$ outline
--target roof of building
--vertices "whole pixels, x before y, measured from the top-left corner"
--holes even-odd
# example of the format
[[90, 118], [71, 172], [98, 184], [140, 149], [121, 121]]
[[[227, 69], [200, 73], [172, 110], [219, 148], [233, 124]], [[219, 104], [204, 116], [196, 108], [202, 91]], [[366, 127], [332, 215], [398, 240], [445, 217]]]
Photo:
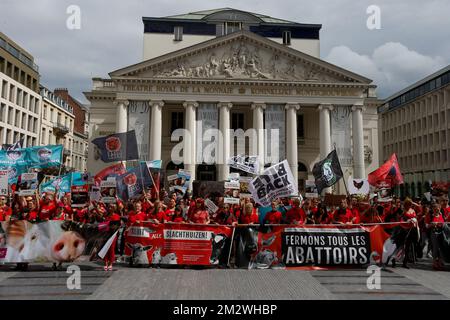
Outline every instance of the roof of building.
[[384, 99], [384, 103], [386, 103], [398, 97], [411, 90], [416, 88], [425, 83], [449, 71], [450, 71], [450, 65], [447, 66], [435, 72], [405, 88]]
[[[221, 12], [230, 11], [237, 11], [249, 14], [257, 18], [265, 23], [274, 24], [283, 24], [296, 25], [303, 26], [311, 24], [302, 24], [297, 22], [276, 18], [266, 15], [245, 11], [227, 7], [223, 8], [220, 8], [208, 10], [199, 11], [176, 15], [174, 15], [158, 18], [156, 19], [167, 20], [203, 20], [210, 15]], [[149, 19], [155, 19], [149, 17], [147, 18], [143, 17], [144, 20]], [[320, 26], [319, 24], [314, 26]]]

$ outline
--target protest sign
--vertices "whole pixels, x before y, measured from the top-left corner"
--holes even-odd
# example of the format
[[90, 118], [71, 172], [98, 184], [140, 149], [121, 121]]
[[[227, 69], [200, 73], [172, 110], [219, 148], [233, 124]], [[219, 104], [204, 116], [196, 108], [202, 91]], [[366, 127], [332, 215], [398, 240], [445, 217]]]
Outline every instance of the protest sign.
[[17, 189], [20, 196], [30, 196], [35, 194], [38, 187], [38, 184], [37, 173], [24, 173], [22, 174], [21, 174]]
[[249, 185], [249, 189], [256, 203], [258, 203], [263, 206], [269, 206], [272, 200], [281, 197], [294, 196], [298, 196], [298, 190], [288, 163], [287, 160], [285, 160], [268, 168], [259, 176], [253, 179]]
[[103, 162], [107, 162], [122, 161], [139, 159], [138, 146], [135, 131], [131, 129], [131, 131], [121, 133], [117, 133], [102, 137], [99, 137], [91, 141], [97, 148], [100, 157]]
[[213, 214], [217, 212], [219, 208], [218, 207], [213, 201], [209, 199], [205, 199], [205, 205], [207, 209], [210, 213], [214, 213]]
[[240, 200], [240, 195], [239, 197], [240, 189], [240, 182], [238, 181], [233, 181], [229, 182], [225, 182], [224, 185], [225, 192], [224, 193], [224, 203], [231, 204], [239, 204]]
[[348, 181], [348, 186], [349, 194], [354, 195], [365, 195], [369, 194], [370, 190], [370, 185], [367, 179], [355, 179], [349, 176]]
[[109, 177], [106, 181], [101, 181], [100, 188], [101, 198], [102, 196], [101, 201], [105, 203], [115, 203], [116, 201], [117, 189], [116, 178], [114, 177]]
[[88, 205], [89, 203], [89, 192], [88, 194], [89, 189], [88, 185], [79, 185], [77, 186], [72, 186], [71, 189], [71, 206], [75, 208], [80, 207], [84, 207]]
[[187, 171], [180, 169], [178, 173], [173, 175], [168, 176], [168, 180], [169, 188], [170, 191], [177, 191], [183, 194], [187, 191], [191, 177], [191, 175], [189, 171]]
[[316, 187], [315, 182], [314, 180], [306, 180], [305, 183], [305, 197], [308, 198], [318, 198], [318, 191]]
[[249, 185], [252, 179], [251, 177], [241, 177], [239, 178], [240, 190], [240, 198], [251, 198], [251, 194], [249, 190]]
[[90, 189], [89, 196], [90, 200], [93, 201], [99, 202], [101, 199], [100, 187], [93, 185], [92, 185]]
[[227, 164], [232, 168], [233, 168], [246, 172], [253, 174], [258, 174], [259, 172], [259, 161], [258, 156], [252, 156], [238, 155], [228, 159]]
[[0, 195], [5, 196], [3, 195], [8, 195], [9, 186], [8, 185], [8, 170], [0, 170]]

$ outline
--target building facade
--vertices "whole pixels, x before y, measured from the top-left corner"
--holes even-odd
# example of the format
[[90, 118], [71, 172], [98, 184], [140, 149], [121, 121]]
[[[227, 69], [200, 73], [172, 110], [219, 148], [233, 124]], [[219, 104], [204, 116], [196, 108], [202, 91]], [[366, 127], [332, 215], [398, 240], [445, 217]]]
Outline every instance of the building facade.
[[[144, 18], [144, 50], [143, 61], [111, 72], [108, 79], [94, 78], [92, 90], [84, 93], [91, 103], [90, 139], [117, 132], [135, 129], [141, 159], [162, 159], [164, 167], [168, 172], [181, 166], [190, 171], [196, 180], [226, 180], [230, 171], [225, 159], [239, 153], [259, 156], [261, 167], [287, 159], [301, 190], [306, 180], [312, 178], [313, 165], [328, 154], [333, 148], [337, 149], [345, 175], [360, 178], [378, 167], [378, 120], [375, 87], [371, 80], [319, 59], [319, 25], [307, 25], [226, 8], [217, 10], [160, 18]], [[217, 156], [214, 163], [205, 156], [208, 131], [217, 128], [222, 135], [209, 141], [219, 141], [212, 155]], [[190, 133], [183, 141], [182, 164], [173, 161], [180, 142], [176, 129], [184, 128]], [[109, 165], [102, 162], [95, 152], [89, 152], [88, 167], [93, 173]], [[343, 184], [336, 186], [336, 192], [345, 192]], [[249, 133], [242, 141], [239, 132]]]
[[75, 118], [72, 107], [65, 101], [61, 98], [57, 96], [51, 91], [41, 85], [42, 106], [41, 107], [41, 120], [40, 145], [56, 144], [60, 144], [64, 146], [63, 153], [63, 159], [65, 167], [67, 171], [74, 169], [73, 153], [74, 133], [74, 120]]
[[40, 111], [41, 97], [39, 93], [39, 71], [38, 67], [34, 62], [34, 58], [27, 52], [4, 34], [0, 32], [0, 144], [11, 144], [23, 140], [24, 147], [37, 145], [39, 141], [40, 116]]
[[396, 153], [398, 158], [400, 167], [404, 176], [405, 183], [400, 190], [402, 195], [419, 196], [429, 188], [430, 182], [443, 182], [450, 181], [450, 65], [440, 70], [393, 95], [385, 100], [383, 105], [379, 107], [380, 119], [380, 131], [382, 143], [380, 153], [383, 159], [387, 159], [392, 153]]
[[73, 137], [72, 159], [75, 170], [83, 172], [88, 169], [87, 168], [88, 140], [89, 128], [88, 129], [89, 118], [88, 109], [75, 99], [71, 96], [66, 88], [59, 88], [54, 90], [54, 94], [62, 99], [72, 108], [74, 116]]

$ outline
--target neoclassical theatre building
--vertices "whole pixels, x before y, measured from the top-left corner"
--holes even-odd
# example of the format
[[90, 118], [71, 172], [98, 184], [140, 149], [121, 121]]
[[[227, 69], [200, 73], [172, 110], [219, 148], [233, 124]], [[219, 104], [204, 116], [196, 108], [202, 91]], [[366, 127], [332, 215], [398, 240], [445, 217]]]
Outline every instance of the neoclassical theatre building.
[[[91, 103], [91, 138], [134, 129], [136, 133], [141, 160], [162, 159], [167, 177], [180, 167], [189, 170], [196, 180], [227, 180], [230, 169], [223, 161], [211, 161], [210, 157], [201, 155], [212, 141], [217, 141], [216, 160], [225, 159], [239, 153], [259, 156], [261, 167], [287, 159], [302, 191], [306, 180], [314, 178], [311, 173], [314, 163], [336, 148], [346, 177], [362, 178], [379, 166], [378, 125], [376, 87], [371, 80], [320, 59], [320, 24], [303, 24], [228, 8], [157, 18], [144, 17], [143, 60], [132, 65], [110, 72], [108, 79], [94, 78], [92, 90], [84, 93]], [[183, 139], [174, 138], [172, 132], [182, 127], [192, 133], [184, 138], [183, 163], [173, 162], [172, 151]], [[88, 168], [93, 173], [108, 165], [100, 161], [92, 145], [89, 149]], [[208, 129], [219, 129], [223, 137], [208, 139]], [[236, 132], [245, 132], [244, 147], [237, 136]], [[334, 191], [344, 192], [342, 182]]]

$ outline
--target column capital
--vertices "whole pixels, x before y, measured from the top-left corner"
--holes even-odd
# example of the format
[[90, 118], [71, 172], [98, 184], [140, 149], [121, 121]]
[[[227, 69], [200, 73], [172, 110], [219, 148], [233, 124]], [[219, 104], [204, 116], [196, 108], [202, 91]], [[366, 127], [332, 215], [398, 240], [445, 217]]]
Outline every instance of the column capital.
[[153, 107], [159, 107], [159, 108], [163, 106], [164, 105], [164, 101], [160, 100], [150, 100], [149, 103], [150, 106]]
[[197, 108], [199, 105], [199, 103], [195, 101], [186, 101], [184, 102], [183, 103], [183, 107], [186, 108], [190, 106], [195, 107], [193, 108]]
[[362, 111], [365, 111], [366, 109], [364, 105], [360, 103], [355, 103], [357, 104], [352, 105], [351, 110], [354, 111], [355, 111], [359, 109]]
[[320, 104], [318, 107], [318, 109], [319, 111], [326, 110], [332, 111], [334, 109], [333, 105], [329, 104]]
[[220, 102], [217, 104], [218, 108], [227, 108], [228, 110], [232, 108], [233, 104], [230, 102]]
[[129, 100], [125, 99], [115, 99], [113, 102], [114, 105], [124, 104], [122, 105], [127, 106], [129, 105]]
[[251, 104], [251, 110], [253, 110], [257, 108], [260, 108], [264, 110], [266, 109], [266, 105], [265, 103], [255, 102]]
[[300, 105], [297, 103], [286, 103], [285, 108], [287, 110], [291, 109], [292, 108], [296, 111], [300, 110]]

